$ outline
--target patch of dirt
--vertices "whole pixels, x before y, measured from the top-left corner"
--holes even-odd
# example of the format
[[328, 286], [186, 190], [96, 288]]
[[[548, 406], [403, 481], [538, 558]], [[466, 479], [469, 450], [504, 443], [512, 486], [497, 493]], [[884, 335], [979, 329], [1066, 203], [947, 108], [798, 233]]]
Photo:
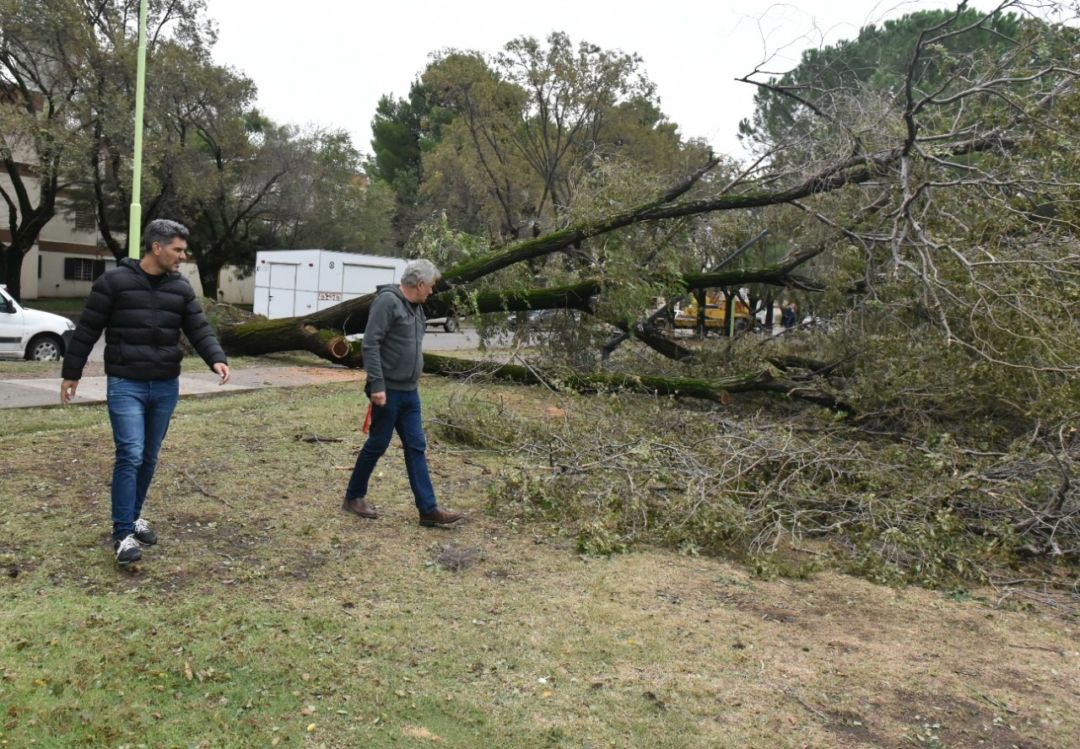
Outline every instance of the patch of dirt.
[[831, 710], [827, 712], [829, 720], [825, 725], [828, 730], [837, 735], [853, 739], [861, 745], [880, 747], [888, 746], [885, 739], [871, 730], [867, 724], [866, 718], [855, 712], [847, 710]]
[[952, 695], [916, 693], [901, 689], [894, 692], [894, 700], [886, 709], [887, 715], [904, 727], [904, 738], [881, 746], [899, 749], [912, 746], [975, 747], [990, 749], [1052, 749], [1050, 745], [1023, 734], [1025, 719], [1007, 708], [960, 699]]
[[6, 582], [14, 582], [23, 574], [32, 572], [38, 568], [39, 562], [31, 557], [27, 557], [25, 549], [18, 546], [0, 544], [0, 585]]
[[434, 561], [442, 568], [451, 572], [461, 572], [473, 567], [484, 558], [483, 552], [477, 547], [463, 547], [456, 544], [449, 544], [442, 547]]
[[764, 621], [770, 621], [782, 624], [788, 624], [795, 623], [799, 618], [794, 609], [779, 605], [773, 602], [762, 602], [751, 596], [741, 595], [736, 595], [731, 598], [733, 605], [741, 611], [751, 613], [759, 617]]

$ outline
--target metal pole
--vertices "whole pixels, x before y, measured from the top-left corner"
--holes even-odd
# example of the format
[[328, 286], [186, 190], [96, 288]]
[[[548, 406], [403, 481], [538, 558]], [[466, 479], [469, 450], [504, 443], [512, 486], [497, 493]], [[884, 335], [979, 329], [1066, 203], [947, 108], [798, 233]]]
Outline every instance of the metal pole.
[[147, 0], [140, 0], [135, 114], [134, 135], [133, 172], [128, 236], [129, 257], [138, 259], [140, 255], [141, 215], [141, 180], [143, 125], [146, 52], [146, 28]]

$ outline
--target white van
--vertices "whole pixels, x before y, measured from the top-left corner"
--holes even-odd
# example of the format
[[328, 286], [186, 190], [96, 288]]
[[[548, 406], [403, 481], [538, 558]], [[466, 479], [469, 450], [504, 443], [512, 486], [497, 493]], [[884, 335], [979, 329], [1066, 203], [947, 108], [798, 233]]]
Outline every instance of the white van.
[[52, 313], [24, 308], [9, 295], [4, 285], [0, 285], [0, 358], [16, 358], [40, 361], [58, 361], [62, 359], [75, 326], [69, 319]]

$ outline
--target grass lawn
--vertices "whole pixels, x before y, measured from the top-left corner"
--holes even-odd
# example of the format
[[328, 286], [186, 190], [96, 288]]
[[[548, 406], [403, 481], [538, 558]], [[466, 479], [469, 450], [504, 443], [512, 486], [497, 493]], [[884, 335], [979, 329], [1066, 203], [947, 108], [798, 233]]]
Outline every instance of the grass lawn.
[[[910, 588], [895, 589], [824, 571], [806, 580], [761, 580], [739, 564], [648, 548], [606, 558], [582, 557], [555, 527], [510, 521], [487, 513], [487, 487], [515, 458], [466, 448], [430, 435], [431, 472], [445, 507], [468, 511], [468, 521], [449, 530], [418, 527], [397, 441], [382, 462], [370, 498], [383, 516], [368, 522], [340, 512], [341, 496], [362, 437], [360, 388], [352, 384], [283, 389], [180, 402], [145, 510], [162, 539], [132, 569], [116, 569], [107, 535], [112, 444], [105, 406], [0, 412], [0, 747], [1013, 747], [1066, 747], [1080, 734], [1077, 622], [1049, 609], [995, 606], [996, 600]], [[484, 386], [486, 397], [541, 419], [546, 390]], [[466, 386], [425, 377], [423, 391], [428, 419], [456, 393]]]
[[80, 314], [82, 311], [86, 302], [86, 296], [81, 297], [59, 298], [51, 298], [47, 297], [25, 300], [24, 306], [29, 308], [63, 315]]

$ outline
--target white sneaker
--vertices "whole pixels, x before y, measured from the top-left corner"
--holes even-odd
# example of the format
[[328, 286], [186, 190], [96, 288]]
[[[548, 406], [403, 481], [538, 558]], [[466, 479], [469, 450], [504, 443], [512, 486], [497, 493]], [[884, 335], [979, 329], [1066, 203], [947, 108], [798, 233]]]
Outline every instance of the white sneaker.
[[156, 544], [158, 540], [156, 533], [152, 530], [148, 522], [141, 518], [135, 521], [134, 526], [135, 530], [133, 535], [138, 542], [143, 545], [150, 546]]
[[118, 541], [114, 541], [114, 550], [116, 554], [116, 560], [118, 564], [124, 565], [141, 560], [141, 550], [139, 542], [136, 539], [134, 534], [130, 534]]

